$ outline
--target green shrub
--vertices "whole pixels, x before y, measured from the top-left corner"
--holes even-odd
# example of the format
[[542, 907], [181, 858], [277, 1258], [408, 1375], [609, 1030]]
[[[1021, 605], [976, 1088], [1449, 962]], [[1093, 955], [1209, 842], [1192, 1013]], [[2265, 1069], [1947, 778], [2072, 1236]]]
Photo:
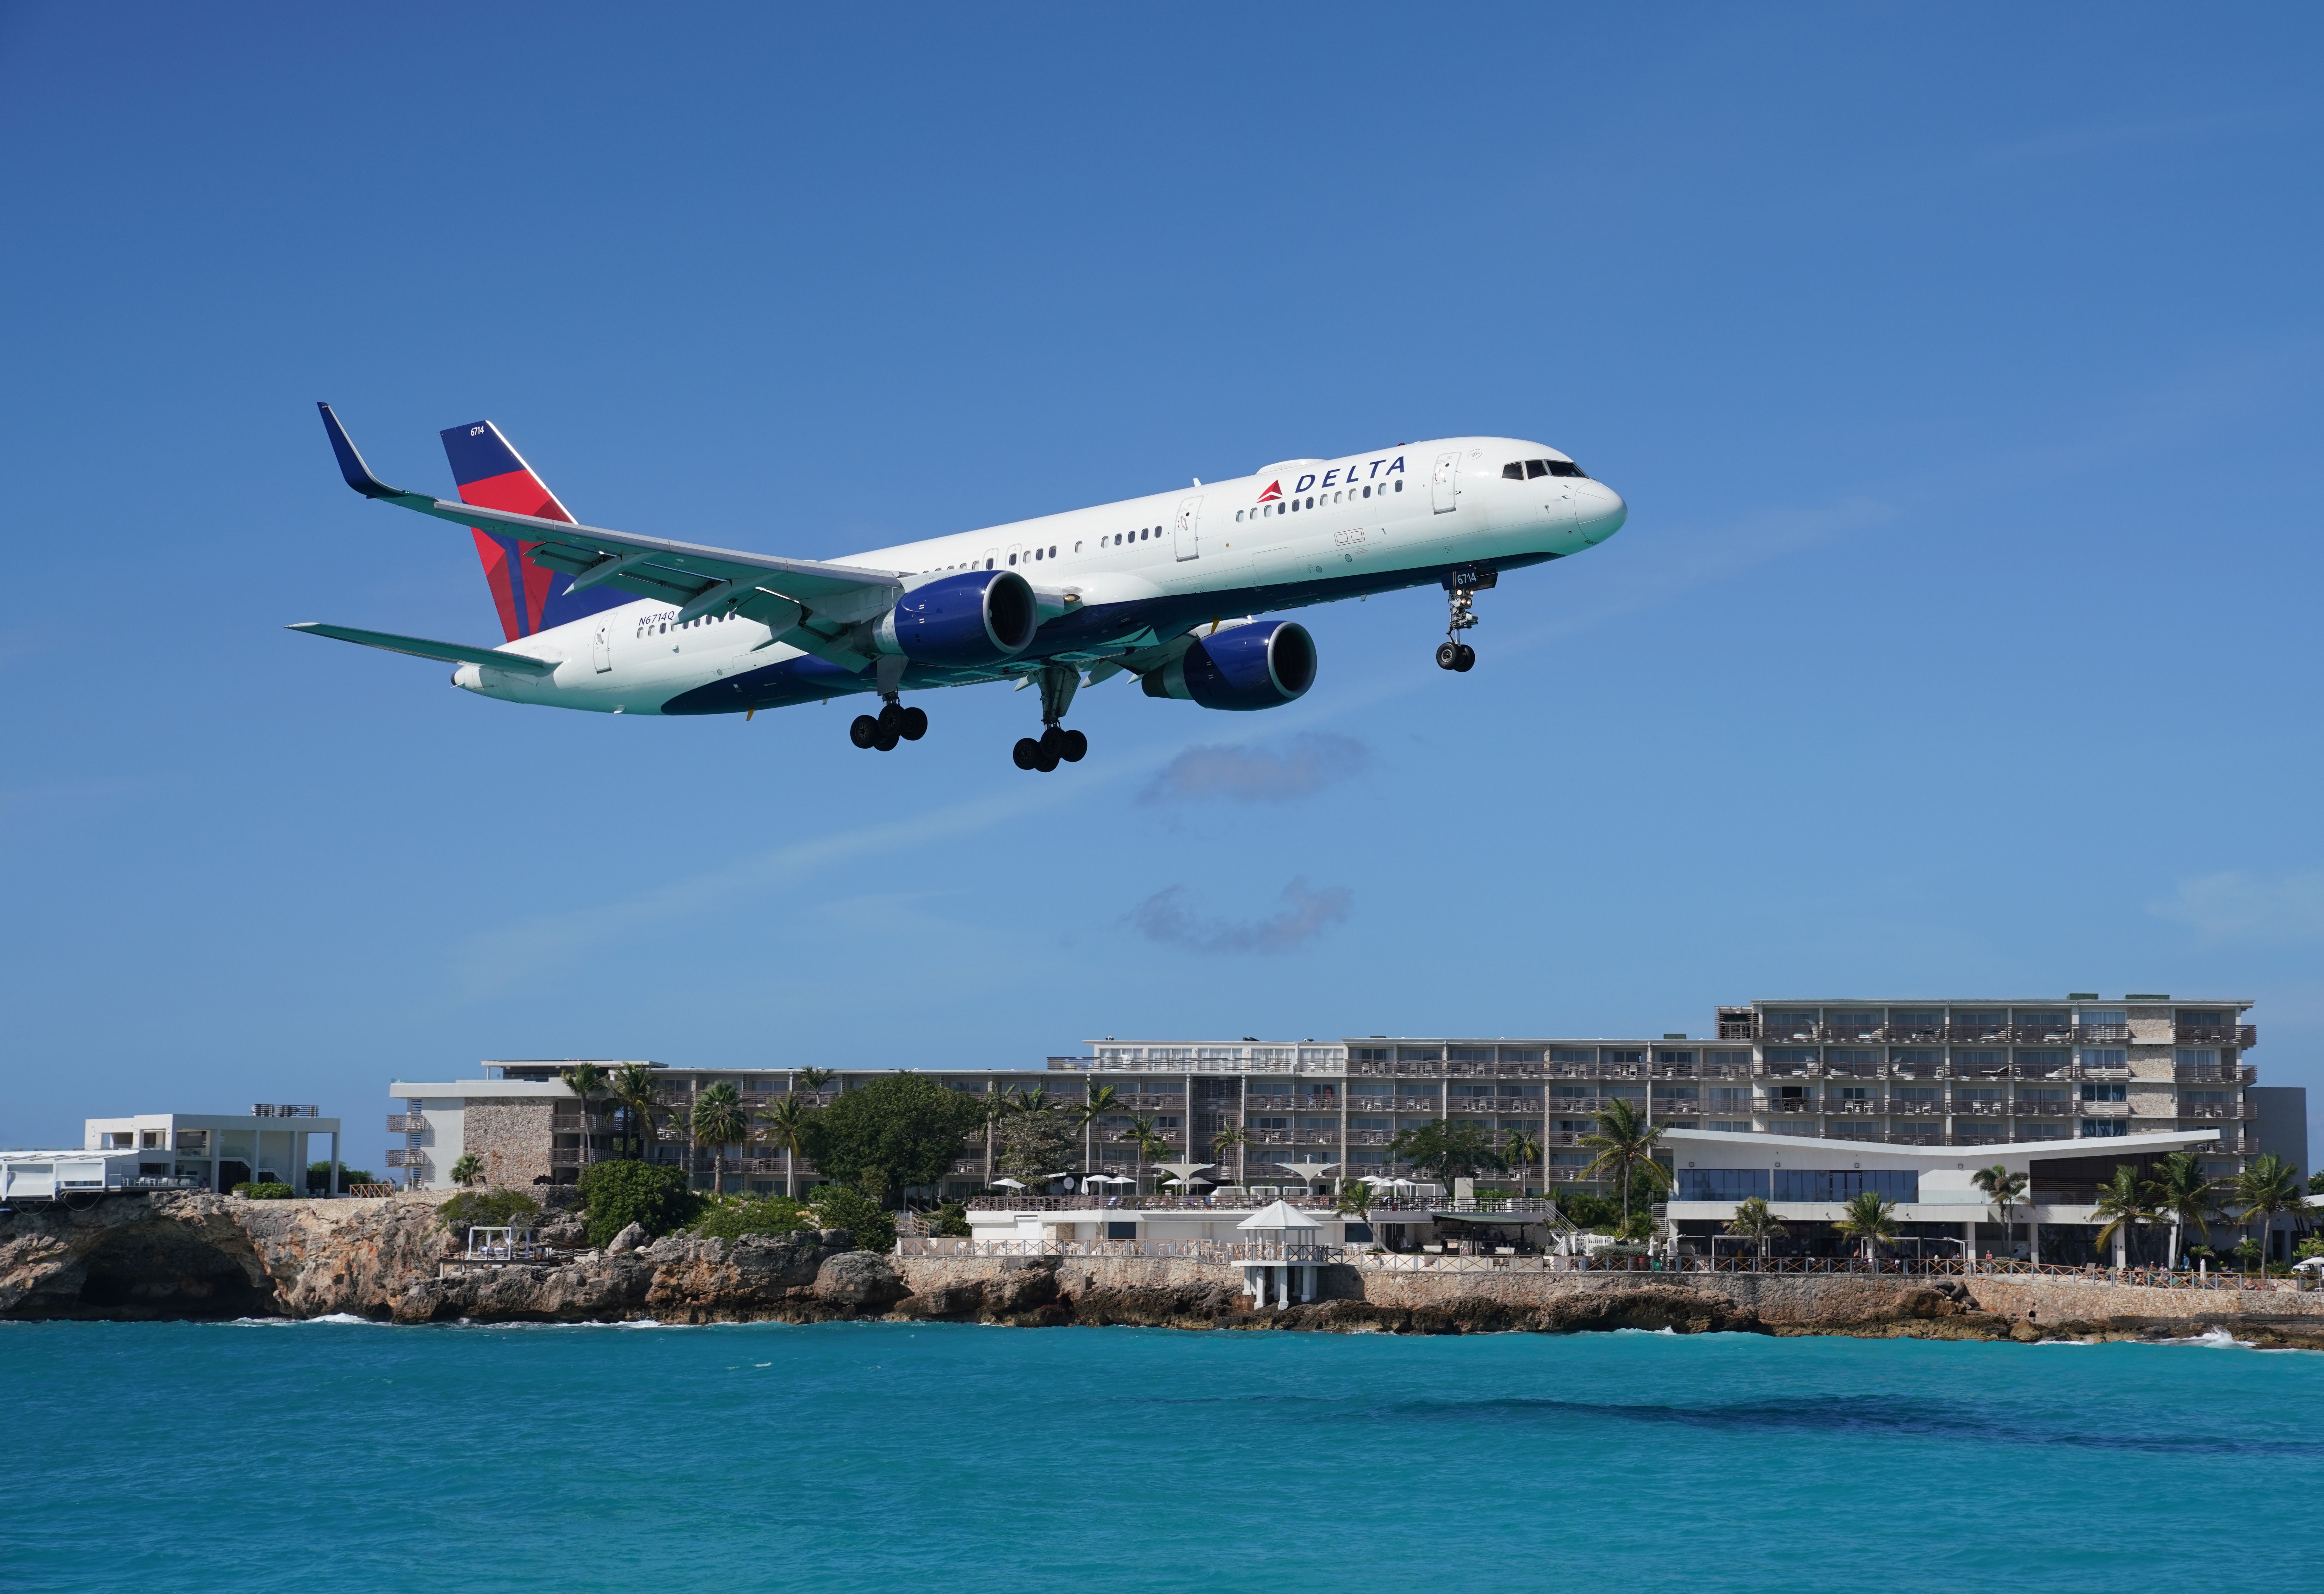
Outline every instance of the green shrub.
[[290, 1199], [296, 1193], [289, 1184], [270, 1181], [260, 1183], [238, 1183], [232, 1186], [230, 1193], [253, 1200]]
[[816, 1230], [821, 1226], [813, 1212], [802, 1202], [778, 1196], [743, 1200], [722, 1201], [711, 1205], [688, 1230], [699, 1238], [720, 1238], [731, 1242], [750, 1235], [779, 1236]]
[[870, 1198], [853, 1187], [836, 1184], [822, 1185], [808, 1194], [807, 1201], [818, 1219], [820, 1227], [849, 1230], [858, 1248], [883, 1252], [893, 1250], [896, 1236], [893, 1214], [878, 1207]]
[[[319, 1194], [327, 1193], [330, 1188], [330, 1162], [318, 1161], [309, 1165], [306, 1172], [305, 1184], [309, 1193]], [[357, 1184], [374, 1184], [379, 1182], [371, 1171], [342, 1166], [339, 1188], [344, 1191]]]
[[937, 1237], [969, 1238], [973, 1232], [967, 1219], [964, 1202], [945, 1202], [931, 1217], [930, 1225], [931, 1232]]
[[540, 1205], [533, 1198], [513, 1189], [463, 1191], [438, 1206], [438, 1227], [455, 1232], [465, 1245], [470, 1230], [476, 1227], [530, 1227], [540, 1212]]
[[801, 1133], [801, 1148], [823, 1175], [852, 1185], [872, 1170], [880, 1171], [889, 1190], [936, 1184], [984, 1121], [982, 1099], [945, 1089], [923, 1074], [902, 1073], [883, 1076], [861, 1088], [846, 1091], [830, 1106], [813, 1113]]
[[578, 1183], [586, 1215], [588, 1241], [602, 1247], [634, 1221], [651, 1236], [669, 1234], [690, 1222], [701, 1207], [701, 1198], [687, 1189], [686, 1170], [674, 1166], [622, 1160], [595, 1164], [583, 1171]]

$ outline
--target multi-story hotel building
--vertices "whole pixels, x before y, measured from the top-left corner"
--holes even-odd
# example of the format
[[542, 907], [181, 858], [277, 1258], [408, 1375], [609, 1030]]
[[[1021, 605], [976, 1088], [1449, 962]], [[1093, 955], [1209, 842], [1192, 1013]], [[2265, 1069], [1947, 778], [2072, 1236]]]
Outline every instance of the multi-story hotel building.
[[[1397, 1134], [1440, 1119], [1476, 1124], [1501, 1146], [1519, 1137], [1544, 1148], [1505, 1175], [1526, 1194], [1585, 1185], [1596, 1112], [1618, 1099], [1667, 1129], [1934, 1149], [2193, 1132], [2213, 1173], [2230, 1177], [2263, 1149], [2277, 1149], [2305, 1168], [2304, 1101], [2289, 1091], [2264, 1126], [2248, 1055], [2256, 1043], [2246, 1000], [2076, 995], [2061, 1000], [1765, 1000], [1718, 1009], [1711, 1035], [1637, 1037], [1351, 1037], [1331, 1041], [1100, 1040], [1081, 1055], [1048, 1057], [1045, 1069], [922, 1070], [945, 1086], [975, 1095], [1041, 1087], [1068, 1104], [1111, 1086], [1111, 1108], [1085, 1131], [1086, 1173], [1152, 1165], [1126, 1137], [1141, 1119], [1175, 1160], [1215, 1161], [1240, 1184], [1278, 1178], [1290, 1162], [1336, 1164], [1346, 1176], [1388, 1173]], [[388, 1156], [413, 1184], [448, 1186], [453, 1163], [474, 1152], [501, 1183], [569, 1180], [591, 1158], [613, 1154], [606, 1126], [588, 1123], [558, 1078], [561, 1062], [487, 1063], [484, 1080], [391, 1085], [405, 1107], [388, 1122], [406, 1141]], [[666, 1092], [678, 1106], [716, 1079], [733, 1082], [754, 1110], [799, 1087], [790, 1071], [669, 1068]], [[729, 1187], [770, 1192], [814, 1173], [765, 1145], [728, 1149]], [[947, 1196], [981, 1189], [990, 1167], [982, 1154], [964, 1157], [946, 1177]], [[887, 1070], [840, 1069], [816, 1092], [825, 1101]], [[692, 1155], [674, 1129], [653, 1150], [669, 1162]], [[1231, 1127], [1244, 1141], [1221, 1154], [1217, 1138]]]

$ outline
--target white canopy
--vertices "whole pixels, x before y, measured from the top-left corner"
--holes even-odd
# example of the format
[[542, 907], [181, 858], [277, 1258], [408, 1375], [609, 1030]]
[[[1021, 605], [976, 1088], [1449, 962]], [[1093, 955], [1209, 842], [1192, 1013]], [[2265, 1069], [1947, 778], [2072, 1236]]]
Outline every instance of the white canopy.
[[1310, 1182], [1324, 1177], [1329, 1169], [1341, 1166], [1335, 1162], [1286, 1162], [1277, 1165], [1287, 1168], [1296, 1175]]
[[1095, 1174], [1087, 1176], [1084, 1181], [1084, 1185], [1098, 1184], [1136, 1184], [1135, 1177], [1125, 1175], [1113, 1175], [1103, 1174]]
[[1182, 1162], [1154, 1165], [1159, 1169], [1176, 1175], [1181, 1182], [1190, 1181], [1194, 1175], [1204, 1170], [1217, 1166], [1212, 1163]]
[[1239, 1230], [1314, 1230], [1322, 1227], [1317, 1221], [1284, 1202], [1278, 1201], [1255, 1213], [1237, 1225]]
[[1023, 1182], [1011, 1177], [1003, 1176], [991, 1181], [995, 1186], [1003, 1186], [1012, 1188], [1021, 1189], [1026, 1187]]

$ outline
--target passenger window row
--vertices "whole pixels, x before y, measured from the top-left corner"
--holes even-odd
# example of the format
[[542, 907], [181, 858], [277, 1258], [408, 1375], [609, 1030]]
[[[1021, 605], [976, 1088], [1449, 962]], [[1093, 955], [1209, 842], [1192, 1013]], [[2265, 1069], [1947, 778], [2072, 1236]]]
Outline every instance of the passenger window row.
[[[1237, 511], [1237, 521], [1280, 512], [1285, 513], [1314, 509], [1320, 501], [1326, 505], [1370, 498], [1374, 493], [1374, 485], [1366, 484], [1358, 489], [1350, 489], [1319, 494], [1309, 494], [1304, 500], [1296, 497], [1247, 511]], [[1399, 476], [1394, 483], [1394, 491], [1400, 493], [1404, 490], [1404, 480]], [[1377, 489], [1383, 496], [1390, 490], [1386, 484], [1380, 484]]]

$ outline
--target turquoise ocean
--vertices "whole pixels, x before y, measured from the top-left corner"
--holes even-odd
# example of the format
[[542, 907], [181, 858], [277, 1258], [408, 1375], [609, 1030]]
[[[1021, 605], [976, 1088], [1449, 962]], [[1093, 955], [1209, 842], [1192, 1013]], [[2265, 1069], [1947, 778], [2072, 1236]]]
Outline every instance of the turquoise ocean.
[[52, 1590], [1605, 1590], [2098, 1591], [2324, 1589], [2324, 1354], [2261, 1352], [2224, 1343], [2024, 1346], [1653, 1334], [1443, 1338], [915, 1325], [401, 1328], [329, 1320], [305, 1323], [0, 1325], [0, 1407], [13, 1476], [0, 1491], [0, 1589]]

